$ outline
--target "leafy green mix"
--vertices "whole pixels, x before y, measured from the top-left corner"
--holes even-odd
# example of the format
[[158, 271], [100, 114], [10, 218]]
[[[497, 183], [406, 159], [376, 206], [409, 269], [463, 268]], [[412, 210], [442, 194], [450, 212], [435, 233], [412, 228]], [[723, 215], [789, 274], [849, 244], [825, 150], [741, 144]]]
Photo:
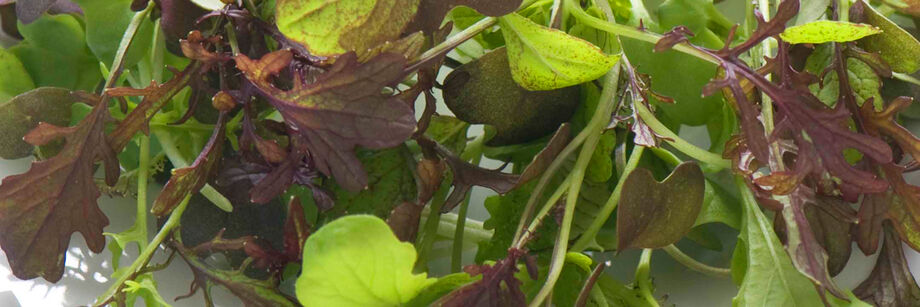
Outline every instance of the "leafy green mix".
[[[920, 93], [919, 1], [747, 1], [738, 26], [719, 8], [739, 1], [667, 0], [653, 7], [641, 0], [55, 0], [0, 0], [0, 30], [16, 42], [0, 51], [0, 158], [35, 158], [28, 172], [6, 177], [0, 185], [0, 242], [16, 278], [60, 281], [71, 235], [78, 231], [94, 253], [107, 247], [113, 254], [112, 284], [95, 305], [167, 305], [151, 272], [167, 267], [148, 262], [163, 247], [185, 262], [193, 274], [190, 295], [201, 289], [209, 306], [211, 286], [220, 285], [251, 306], [539, 306], [656, 306], [667, 303], [667, 294], [656, 291], [650, 270], [652, 250], [661, 249], [692, 270], [734, 281], [739, 286], [733, 305], [913, 306], [920, 304], [920, 291], [905, 262], [901, 242], [920, 251], [920, 187], [905, 182], [904, 174], [920, 169], [920, 139], [904, 127], [918, 116], [911, 103]], [[134, 226], [119, 233], [103, 233], [109, 221], [96, 202], [102, 194], [138, 199]], [[854, 242], [864, 255], [879, 254], [873, 273], [854, 290], [839, 286], [832, 278], [846, 267]], [[634, 281], [625, 285], [606, 272], [605, 253], [642, 249]], [[732, 262], [714, 266], [697, 262], [674, 245], [685, 238], [709, 249], [734, 246]], [[483, 203], [491, 217], [482, 222], [467, 218], [474, 185], [497, 192]], [[700, 148], [677, 135], [683, 126], [706, 126], [710, 148]], [[713, 222], [737, 232], [737, 242], [724, 242], [710, 231]], [[435, 258], [449, 258], [451, 274], [440, 276], [429, 272]], [[122, 251], [136, 246], [141, 255], [129, 265], [120, 264]], [[147, 187], [155, 181], [165, 184], [148, 209]], [[156, 234], [146, 233], [148, 212], [161, 220]], [[499, 170], [480, 167], [483, 157], [506, 162]], [[205, 260], [217, 252], [228, 256], [229, 268]], [[474, 264], [464, 266], [463, 253], [476, 248]], [[484, 133], [470, 136], [470, 124], [485, 124]], [[436, 114], [441, 101], [456, 115]], [[434, 247], [448, 241], [449, 257]]]

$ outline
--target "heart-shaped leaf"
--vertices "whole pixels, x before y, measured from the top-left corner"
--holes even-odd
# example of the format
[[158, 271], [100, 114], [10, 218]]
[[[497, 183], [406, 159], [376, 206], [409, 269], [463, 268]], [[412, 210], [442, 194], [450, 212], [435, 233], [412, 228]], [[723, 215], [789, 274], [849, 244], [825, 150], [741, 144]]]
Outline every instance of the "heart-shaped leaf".
[[787, 28], [779, 36], [784, 40], [792, 44], [797, 44], [806, 43], [817, 44], [829, 42], [848, 42], [857, 40], [864, 37], [880, 33], [881, 30], [871, 25], [836, 21], [826, 20], [819, 20], [804, 24]]
[[558, 89], [597, 79], [605, 74], [617, 62], [618, 57], [606, 54], [598, 47], [585, 40], [569, 35], [564, 32], [537, 24], [529, 19], [516, 14], [510, 14], [498, 19], [506, 42], [508, 57], [513, 79], [524, 88], [532, 91]]
[[628, 176], [624, 183], [617, 215], [618, 250], [633, 248], [657, 248], [667, 246], [680, 240], [692, 227], [702, 206], [704, 196], [705, 184], [703, 174], [699, 166], [693, 162], [686, 162], [677, 166], [665, 180], [659, 183], [648, 169], [637, 169]]

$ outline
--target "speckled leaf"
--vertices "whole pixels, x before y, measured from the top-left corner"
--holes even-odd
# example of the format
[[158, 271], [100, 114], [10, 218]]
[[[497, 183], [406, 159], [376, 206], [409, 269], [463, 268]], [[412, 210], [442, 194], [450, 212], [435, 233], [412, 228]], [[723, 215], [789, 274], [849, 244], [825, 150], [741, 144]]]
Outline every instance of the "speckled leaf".
[[327, 187], [334, 194], [335, 206], [328, 214], [332, 216], [350, 214], [373, 214], [382, 218], [386, 218], [394, 208], [404, 202], [416, 200], [416, 184], [410, 163], [411, 159], [411, 154], [404, 144], [394, 148], [379, 150], [360, 150], [355, 154], [368, 171], [368, 188], [357, 192], [350, 192], [338, 185], [330, 182]]
[[14, 55], [5, 49], [0, 48], [0, 103], [5, 102], [11, 98], [34, 88], [35, 86], [30, 76], [24, 67], [22, 62]]
[[426, 274], [413, 274], [412, 270], [417, 256], [412, 244], [399, 241], [382, 219], [368, 215], [351, 215], [336, 220], [325, 225], [307, 239], [304, 249], [302, 272], [295, 285], [298, 300], [305, 306], [397, 306], [407, 303], [435, 280], [427, 278]]
[[881, 30], [871, 25], [827, 20], [816, 20], [808, 23], [787, 28], [779, 36], [784, 40], [792, 44], [800, 44], [804, 43], [817, 44], [829, 42], [848, 42], [857, 40], [864, 37], [880, 33]]
[[34, 147], [22, 140], [24, 136], [41, 122], [62, 126], [66, 125], [70, 122], [71, 112], [70, 107], [75, 100], [71, 95], [70, 91], [66, 89], [46, 87], [48, 88], [39, 88], [19, 95], [7, 102], [0, 105], [0, 156], [4, 159], [12, 159], [21, 158], [31, 155]]
[[659, 248], [677, 242], [691, 229], [701, 208], [704, 197], [705, 182], [702, 172], [698, 165], [692, 162], [686, 162], [677, 166], [663, 182], [656, 181], [651, 172], [643, 168], [637, 169], [628, 175], [624, 183], [617, 213], [617, 228], [618, 242], [617, 251], [632, 248]]
[[882, 30], [882, 33], [864, 38], [859, 41], [859, 46], [870, 52], [878, 52], [881, 56], [890, 66], [893, 71], [897, 72], [910, 74], [920, 69], [920, 43], [917, 39], [893, 22], [882, 15], [870, 5], [862, 1], [858, 1], [853, 7], [853, 11], [862, 8], [863, 16], [863, 20], [853, 20], [870, 24]]
[[396, 40], [415, 14], [419, 4], [418, 0], [276, 0], [276, 17], [279, 30], [288, 38], [302, 44], [316, 56], [334, 56], [350, 51], [362, 52], [383, 43]]
[[528, 91], [512, 80], [512, 73], [509, 68], [506, 48], [499, 48], [483, 56], [452, 71], [445, 79], [443, 89], [444, 102], [459, 119], [474, 124], [488, 124], [496, 128], [498, 134], [489, 141], [488, 145], [496, 146], [523, 143], [537, 139], [553, 132], [561, 123], [570, 119], [579, 101], [580, 92], [577, 86], [567, 87], [550, 91]]
[[506, 44], [509, 62], [513, 79], [524, 88], [530, 90], [549, 90], [562, 88], [597, 79], [605, 74], [617, 61], [618, 57], [606, 54], [598, 47], [586, 41], [558, 30], [539, 25], [528, 19], [516, 14], [510, 14], [498, 19]]

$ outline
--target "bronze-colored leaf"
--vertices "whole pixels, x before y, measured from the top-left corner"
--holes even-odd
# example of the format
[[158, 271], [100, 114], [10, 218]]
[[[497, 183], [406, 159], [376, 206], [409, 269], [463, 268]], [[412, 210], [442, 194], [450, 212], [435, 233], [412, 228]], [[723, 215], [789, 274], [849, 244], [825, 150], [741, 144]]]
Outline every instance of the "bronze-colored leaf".
[[695, 162], [684, 162], [676, 167], [670, 175], [662, 182], [657, 182], [648, 169], [637, 169], [629, 175], [624, 183], [617, 214], [617, 230], [618, 242], [617, 251], [632, 248], [657, 248], [666, 246], [676, 242], [689, 232], [701, 209], [704, 197], [705, 181], [700, 167]]
[[42, 87], [20, 94], [9, 101], [0, 105], [0, 156], [4, 159], [14, 159], [26, 157], [32, 154], [34, 147], [22, 140], [26, 134], [41, 123], [63, 126], [69, 123], [71, 115], [71, 105], [76, 99], [69, 90], [61, 88]]
[[920, 289], [911, 273], [901, 247], [901, 243], [894, 231], [891, 230], [890, 224], [886, 223], [884, 244], [871, 275], [852, 292], [859, 298], [880, 307], [911, 306], [920, 306]]

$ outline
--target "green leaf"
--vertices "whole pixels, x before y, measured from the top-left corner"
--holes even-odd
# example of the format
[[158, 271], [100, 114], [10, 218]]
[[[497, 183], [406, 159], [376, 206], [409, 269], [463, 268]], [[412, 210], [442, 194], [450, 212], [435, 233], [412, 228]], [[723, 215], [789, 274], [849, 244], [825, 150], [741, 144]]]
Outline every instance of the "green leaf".
[[304, 45], [316, 56], [333, 56], [350, 51], [356, 51], [360, 53], [383, 43], [396, 40], [418, 9], [419, 0], [276, 0], [276, 14], [278, 29], [288, 38]]
[[462, 272], [448, 275], [438, 278], [436, 282], [423, 289], [418, 295], [406, 304], [406, 306], [419, 307], [429, 306], [438, 299], [454, 290], [463, 286], [481, 279], [481, 274], [473, 277], [466, 273]]
[[19, 30], [23, 37], [23, 41], [9, 49], [20, 60], [36, 86], [51, 86], [72, 89], [91, 90], [101, 79], [98, 67], [98, 63], [90, 53], [84, 42], [84, 32], [80, 23], [76, 18], [70, 15], [45, 16], [27, 25], [19, 24]]
[[[847, 73], [850, 85], [855, 94], [857, 105], [861, 107], [866, 101], [871, 98], [876, 111], [881, 111], [884, 106], [884, 101], [880, 92], [882, 82], [879, 77], [869, 65], [855, 58], [847, 58]], [[813, 84], [809, 86], [819, 99], [827, 105], [832, 107], [836, 104], [838, 97], [838, 90], [839, 84], [837, 75], [834, 71], [826, 74], [822, 82], [825, 86], [820, 88], [818, 84]]]
[[890, 66], [893, 71], [908, 74], [915, 72], [920, 68], [920, 42], [909, 33], [887, 18], [882, 15], [867, 3], [860, 1], [855, 5], [864, 7], [863, 11], [865, 20], [861, 21], [872, 25], [882, 30], [881, 34], [870, 36], [863, 39], [858, 42], [860, 47], [870, 52], [877, 52]]
[[474, 124], [488, 124], [496, 128], [497, 133], [486, 145], [495, 146], [529, 142], [552, 133], [564, 122], [570, 119], [579, 101], [579, 87], [572, 86], [548, 91], [530, 91], [520, 86], [512, 78], [514, 73], [510, 70], [506, 48], [499, 48], [453, 70], [445, 79], [443, 89], [444, 102], [459, 119]]
[[[743, 227], [739, 236], [739, 246], [745, 246], [741, 252], [736, 249], [732, 262], [733, 279], [739, 278], [737, 270], [744, 270], [743, 279], [737, 295], [733, 300], [733, 306], [821, 306], [821, 300], [814, 286], [809, 279], [797, 271], [776, 235], [770, 222], [760, 209], [754, 196], [747, 186], [742, 183], [737, 182], [741, 193], [744, 215]], [[743, 267], [735, 268], [735, 264], [745, 263]]]
[[26, 157], [32, 154], [34, 147], [22, 140], [24, 136], [41, 122], [61, 126], [65, 126], [69, 123], [71, 115], [71, 106], [75, 99], [67, 89], [46, 87], [32, 90], [17, 96], [7, 102], [0, 105], [0, 156], [4, 159], [14, 159]]
[[585, 171], [585, 180], [598, 184], [607, 182], [613, 174], [613, 159], [612, 155], [613, 151], [616, 146], [616, 135], [614, 130], [607, 130], [602, 134], [591, 158], [587, 168]]
[[817, 44], [831, 42], [848, 42], [857, 40], [864, 37], [880, 33], [881, 30], [871, 25], [837, 21], [825, 20], [819, 20], [804, 24], [787, 28], [779, 35], [782, 39], [791, 44], [800, 44], [804, 43]]
[[35, 87], [31, 77], [28, 73], [20, 60], [16, 56], [5, 49], [0, 48], [0, 103], [5, 102], [11, 98]]
[[417, 256], [412, 244], [400, 242], [392, 232], [384, 221], [376, 217], [367, 215], [351, 215], [336, 220], [325, 225], [307, 239], [304, 249], [302, 271], [296, 282], [296, 296], [303, 306], [393, 306], [405, 304], [420, 293], [424, 288], [434, 283], [434, 279], [427, 278], [427, 274], [413, 274], [412, 269]]
[[[74, 0], [80, 6], [84, 13], [86, 25], [86, 43], [92, 51], [96, 58], [107, 66], [111, 65], [120, 43], [134, 14], [130, 7], [133, 0]], [[139, 61], [145, 54], [149, 52], [153, 27], [151, 22], [144, 20], [125, 56], [124, 67], [131, 67]]]
[[460, 120], [455, 117], [435, 114], [431, 117], [431, 121], [428, 128], [425, 132], [425, 134], [446, 147], [455, 153], [462, 153], [465, 148], [467, 141], [467, 131], [470, 124]]
[[[478, 264], [486, 260], [496, 260], [506, 257], [508, 247], [512, 245], [512, 240], [517, 229], [518, 223], [535, 184], [531, 182], [502, 196], [497, 195], [486, 198], [484, 206], [489, 213], [489, 218], [482, 223], [485, 230], [493, 230], [493, 234], [489, 241], [480, 242], [475, 259]], [[551, 247], [554, 241], [554, 235], [557, 227], [553, 221], [541, 225], [537, 230], [538, 236], [527, 246], [532, 250]]]
[[695, 44], [701, 45], [711, 48], [722, 48], [723, 42], [720, 36], [725, 36], [734, 24], [734, 23], [726, 18], [714, 5], [712, 0], [668, 0], [661, 4], [657, 9], [658, 20], [661, 25], [660, 29], [665, 30], [669, 30], [674, 27], [681, 25], [690, 29], [695, 35], [689, 40]]
[[508, 52], [508, 58], [513, 79], [524, 88], [530, 90], [549, 90], [567, 87], [596, 79], [604, 75], [618, 60], [617, 56], [604, 54], [598, 47], [582, 39], [569, 35], [564, 32], [539, 25], [528, 19], [516, 14], [509, 14], [499, 19]]
[[831, 0], [813, 0], [809, 1], [804, 1], [800, 2], [800, 8], [798, 13], [794, 21], [794, 25], [800, 25], [817, 20], [825, 14], [827, 10]]
[[350, 192], [336, 184], [330, 184], [336, 200], [335, 206], [329, 213], [333, 216], [358, 213], [371, 214], [381, 217], [386, 217], [396, 206], [405, 201], [413, 201], [416, 196], [416, 185], [410, 164], [411, 154], [404, 144], [398, 147], [381, 150], [359, 150], [356, 154], [368, 173], [368, 188], [355, 193]]

